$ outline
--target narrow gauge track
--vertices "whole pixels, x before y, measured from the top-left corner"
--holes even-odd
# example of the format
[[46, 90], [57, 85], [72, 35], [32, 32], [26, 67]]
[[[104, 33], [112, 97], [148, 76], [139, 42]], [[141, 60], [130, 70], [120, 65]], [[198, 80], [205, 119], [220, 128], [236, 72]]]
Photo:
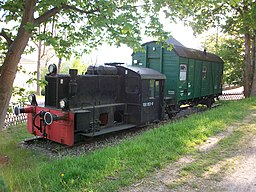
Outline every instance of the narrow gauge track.
[[[147, 126], [143, 127], [138, 127], [125, 130], [95, 137], [85, 138], [83, 142], [78, 143], [71, 147], [62, 145], [49, 140], [47, 140], [41, 137], [35, 137], [22, 141], [20, 144], [22, 147], [37, 151], [38, 152], [43, 153], [50, 156], [50, 158], [61, 158], [67, 156], [76, 156], [85, 154], [97, 149], [103, 148], [107, 146], [113, 146], [119, 143], [124, 139], [131, 138], [146, 131], [147, 130], [159, 127], [161, 125], [179, 120], [187, 117], [193, 114], [203, 112], [209, 109], [205, 107], [200, 107], [183, 107], [181, 111], [177, 115], [171, 119], [167, 119], [159, 123], [151, 124]], [[210, 109], [215, 108], [221, 104], [214, 104]]]

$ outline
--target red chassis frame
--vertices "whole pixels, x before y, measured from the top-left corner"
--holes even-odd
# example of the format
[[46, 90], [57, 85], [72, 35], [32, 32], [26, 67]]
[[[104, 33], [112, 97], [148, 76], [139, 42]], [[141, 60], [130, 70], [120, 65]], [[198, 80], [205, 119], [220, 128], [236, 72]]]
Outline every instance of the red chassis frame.
[[[74, 145], [74, 114], [71, 112], [65, 112], [61, 110], [52, 109], [43, 107], [35, 106], [28, 106], [27, 108], [33, 109], [32, 112], [28, 112], [27, 115], [27, 127], [28, 131], [36, 136], [41, 136], [49, 140], [50, 140], [63, 144], [70, 146]], [[56, 115], [60, 117], [65, 115], [67, 119], [63, 120], [60, 120], [54, 121], [49, 125], [47, 125], [43, 124], [41, 120], [43, 118], [38, 115], [41, 111], [48, 112], [49, 112]], [[41, 122], [41, 130], [40, 130], [36, 127], [40, 127], [40, 120]]]

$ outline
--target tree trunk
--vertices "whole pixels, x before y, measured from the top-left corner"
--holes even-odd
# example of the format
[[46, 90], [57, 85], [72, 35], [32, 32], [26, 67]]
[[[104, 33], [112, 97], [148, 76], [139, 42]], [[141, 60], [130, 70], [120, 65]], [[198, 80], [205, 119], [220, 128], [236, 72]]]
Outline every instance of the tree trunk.
[[250, 45], [250, 36], [248, 32], [244, 37], [245, 43], [245, 61], [244, 68], [243, 79], [244, 89], [244, 93], [245, 97], [249, 97], [250, 95], [251, 90], [252, 76], [252, 69], [251, 62]]
[[[40, 73], [41, 65], [41, 56], [42, 42], [43, 41], [39, 40], [38, 49], [37, 65], [37, 79], [38, 81], [41, 80], [41, 71]], [[37, 85], [37, 89], [36, 93], [37, 95], [41, 95], [40, 86], [38, 82]]]
[[256, 65], [255, 67], [256, 61], [256, 56], [255, 58], [256, 54], [256, 30], [254, 30], [254, 35], [252, 41], [252, 56], [251, 61], [252, 59], [253, 73], [254, 71], [253, 75], [253, 79], [251, 93], [250, 95], [252, 96], [256, 96]]
[[62, 63], [62, 59], [63, 58], [59, 57], [57, 71], [57, 73], [60, 73], [61, 63]]
[[26, 31], [24, 27], [28, 22], [33, 24], [34, 19], [33, 17], [35, 5], [36, 5], [36, 0], [26, 0], [25, 5], [24, 12], [21, 24], [17, 35], [15, 39], [11, 45], [10, 46], [7, 53], [1, 70], [0, 79], [0, 130], [2, 130], [11, 97], [13, 84], [17, 70], [17, 67], [20, 60], [22, 54], [29, 40], [31, 33]]

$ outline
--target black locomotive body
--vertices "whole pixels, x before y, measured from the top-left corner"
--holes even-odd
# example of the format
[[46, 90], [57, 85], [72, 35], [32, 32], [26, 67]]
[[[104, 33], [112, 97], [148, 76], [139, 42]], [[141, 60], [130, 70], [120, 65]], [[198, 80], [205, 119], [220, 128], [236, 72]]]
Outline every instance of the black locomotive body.
[[[84, 136], [95, 136], [112, 132], [144, 125], [152, 122], [159, 121], [164, 117], [163, 91], [164, 89], [165, 75], [151, 69], [135, 67], [113, 66], [106, 65], [97, 67], [91, 66], [88, 69], [87, 74], [83, 75], [78, 75], [77, 70], [71, 69], [69, 74], [57, 74], [56, 70], [52, 70], [46, 77], [47, 84], [45, 94], [45, 107], [41, 107], [37, 106], [36, 102], [31, 102], [32, 105], [18, 111], [28, 113], [28, 131], [37, 136], [41, 136], [54, 141], [71, 146], [79, 139]], [[56, 69], [55, 65], [48, 68]]]

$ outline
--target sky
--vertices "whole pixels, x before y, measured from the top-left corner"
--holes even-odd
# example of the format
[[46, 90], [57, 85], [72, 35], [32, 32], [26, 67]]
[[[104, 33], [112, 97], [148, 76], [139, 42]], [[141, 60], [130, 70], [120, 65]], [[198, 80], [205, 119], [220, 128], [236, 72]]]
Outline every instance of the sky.
[[[111, 45], [104, 44], [104, 45], [98, 47], [97, 50], [93, 50], [91, 54], [85, 55], [83, 55], [81, 59], [83, 63], [91, 65], [101, 65], [105, 63], [116, 62], [120, 62], [128, 64], [132, 64], [132, 59], [131, 55], [133, 51], [131, 51], [133, 50], [125, 45], [120, 46], [122, 47], [109, 46]], [[165, 26], [165, 30], [171, 32], [172, 36], [182, 44], [187, 47], [190, 48], [198, 49], [199, 50], [203, 50], [201, 42], [203, 41], [202, 36], [196, 37], [193, 35], [193, 31], [191, 27], [187, 26], [185, 26], [182, 22], [175, 24], [171, 24], [168, 22], [164, 22]], [[27, 58], [35, 60], [31, 58], [37, 58], [36, 53], [33, 53], [31, 57], [31, 55], [25, 55], [22, 57]], [[151, 38], [147, 37], [143, 37], [143, 43], [155, 40]], [[58, 61], [57, 59], [53, 59], [50, 63], [57, 63]]]
[[[102, 64], [110, 62], [122, 62], [127, 64], [131, 64], [132, 60], [131, 53], [132, 55], [132, 49], [131, 49], [125, 45], [123, 45], [120, 47], [110, 46], [106, 44], [99, 47], [90, 54], [89, 55], [85, 55], [82, 57], [82, 61], [86, 63], [97, 64], [99, 65]], [[177, 24], [168, 24], [168, 22], [165, 23], [165, 28], [169, 31], [171, 32], [172, 36], [182, 44], [187, 47], [196, 49], [201, 50], [203, 49], [201, 43], [202, 39], [200, 37], [196, 37], [193, 35], [193, 31], [191, 27], [185, 26], [184, 26], [182, 22]], [[144, 36], [143, 43], [151, 41], [156, 39], [145, 37]]]

